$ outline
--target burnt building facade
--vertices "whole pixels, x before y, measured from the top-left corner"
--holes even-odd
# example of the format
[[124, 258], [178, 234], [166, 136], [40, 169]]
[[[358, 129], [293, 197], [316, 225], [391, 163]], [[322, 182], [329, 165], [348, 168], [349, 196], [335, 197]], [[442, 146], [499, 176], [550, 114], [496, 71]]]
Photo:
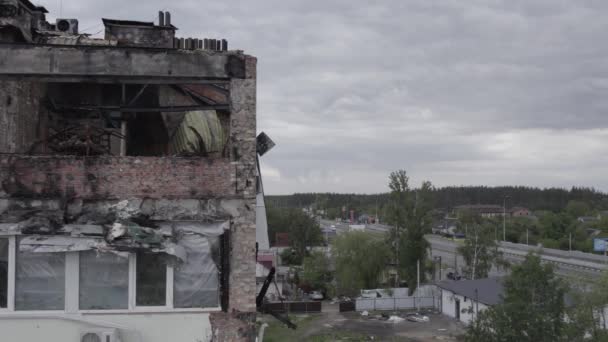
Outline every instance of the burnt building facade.
[[59, 19], [53, 23], [46, 22], [46, 10], [26, 0], [0, 0], [0, 330], [16, 340], [99, 341], [247, 341], [255, 339], [256, 191], [258, 173], [256, 159], [256, 58], [228, 48], [225, 39], [179, 39], [169, 13], [159, 13], [158, 23], [104, 19], [105, 38], [95, 38], [78, 32], [77, 19]]

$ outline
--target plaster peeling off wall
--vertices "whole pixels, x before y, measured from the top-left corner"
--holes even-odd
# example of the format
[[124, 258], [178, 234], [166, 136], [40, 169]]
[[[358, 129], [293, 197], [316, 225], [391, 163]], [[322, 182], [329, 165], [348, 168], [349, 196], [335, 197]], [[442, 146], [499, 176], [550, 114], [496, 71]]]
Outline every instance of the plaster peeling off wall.
[[33, 143], [46, 135], [46, 128], [47, 114], [45, 108], [39, 104], [46, 91], [46, 86], [41, 84], [30, 82], [4, 81], [0, 81], [0, 153], [22, 153], [27, 152]]

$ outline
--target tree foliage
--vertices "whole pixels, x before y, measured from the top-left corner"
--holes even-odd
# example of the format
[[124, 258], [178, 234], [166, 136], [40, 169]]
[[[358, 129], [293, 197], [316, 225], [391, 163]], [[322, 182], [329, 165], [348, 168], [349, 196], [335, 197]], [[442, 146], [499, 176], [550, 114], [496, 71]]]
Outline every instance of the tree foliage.
[[267, 219], [271, 244], [275, 243], [276, 233], [288, 233], [291, 247], [296, 255], [296, 260], [302, 260], [307, 254], [307, 248], [321, 244], [323, 240], [323, 236], [318, 223], [311, 217], [299, 209], [287, 208], [289, 209], [269, 207], [267, 211]]
[[463, 271], [466, 279], [474, 279], [487, 278], [490, 270], [493, 266], [506, 268], [507, 264], [498, 248], [495, 238], [495, 227], [487, 222], [482, 223], [480, 219], [471, 216], [469, 220], [465, 221], [467, 236], [463, 245], [458, 247], [458, 253], [463, 256], [466, 266]]
[[608, 341], [608, 316], [606, 312], [608, 305], [608, 273], [604, 273], [589, 291], [580, 290], [575, 293], [573, 299], [576, 304], [568, 313], [570, 321], [568, 332], [568, 337], [570, 341], [581, 341], [585, 340], [585, 336], [589, 333], [592, 341]]
[[430, 245], [423, 236], [431, 232], [432, 218], [430, 214], [433, 207], [432, 194], [433, 188], [431, 182], [424, 182], [418, 191], [409, 188], [409, 178], [405, 170], [392, 172], [389, 178], [390, 200], [388, 207], [387, 221], [393, 228], [389, 235], [389, 241], [393, 247], [393, 255], [397, 260], [398, 271], [408, 284], [410, 294], [415, 291], [419, 273], [421, 282], [425, 282], [427, 249]]
[[328, 257], [322, 252], [317, 251], [304, 258], [302, 265], [302, 271], [300, 277], [301, 284], [316, 290], [322, 290], [325, 294], [333, 278]]
[[292, 248], [288, 248], [284, 250], [283, 250], [280, 255], [282, 264], [285, 265], [302, 265], [303, 260], [302, 256], [297, 254]]
[[358, 231], [345, 233], [337, 236], [333, 243], [333, 254], [335, 262], [335, 276], [337, 283], [338, 294], [350, 296], [358, 295], [361, 289], [369, 289], [378, 288], [380, 283], [380, 276], [386, 267], [389, 257], [389, 251], [385, 243], [374, 235], [369, 233]]
[[465, 338], [466, 342], [546, 342], [567, 341], [567, 324], [565, 320], [565, 310], [564, 297], [567, 289], [561, 280], [554, 274], [552, 266], [548, 264], [543, 265], [539, 256], [530, 253], [522, 264], [513, 267], [512, 272], [504, 281], [504, 295], [502, 303], [489, 308], [481, 312], [477, 318], [468, 328]]
[[[510, 195], [507, 205], [514, 205], [523, 206], [533, 210], [547, 210], [555, 212], [563, 210], [570, 201], [580, 201], [585, 203], [593, 210], [608, 210], [608, 195], [591, 188], [574, 187], [570, 189], [554, 188], [541, 189], [532, 187], [514, 186], [489, 187], [484, 186], [453, 186], [432, 189], [435, 207], [449, 209], [459, 205], [470, 204], [487, 204], [502, 205], [505, 193]], [[314, 193], [298, 193], [293, 195], [275, 196], [267, 196], [267, 204], [277, 207], [302, 208], [312, 206], [316, 203], [321, 203], [324, 207], [319, 209], [333, 209], [334, 214], [340, 214], [342, 206], [358, 211], [365, 211], [373, 214], [378, 206], [381, 213], [390, 201], [390, 193], [364, 195], [360, 194]]]

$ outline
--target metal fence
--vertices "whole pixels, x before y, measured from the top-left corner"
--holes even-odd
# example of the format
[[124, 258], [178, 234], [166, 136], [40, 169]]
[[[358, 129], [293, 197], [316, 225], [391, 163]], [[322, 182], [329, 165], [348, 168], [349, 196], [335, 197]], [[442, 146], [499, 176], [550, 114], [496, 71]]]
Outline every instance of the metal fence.
[[374, 311], [397, 310], [420, 309], [431, 309], [440, 307], [440, 297], [404, 297], [402, 298], [374, 298], [368, 299], [366, 298], [356, 299], [356, 311]]
[[350, 301], [346, 302], [341, 302], [339, 305], [339, 312], [349, 312], [356, 311], [356, 305], [355, 301]]

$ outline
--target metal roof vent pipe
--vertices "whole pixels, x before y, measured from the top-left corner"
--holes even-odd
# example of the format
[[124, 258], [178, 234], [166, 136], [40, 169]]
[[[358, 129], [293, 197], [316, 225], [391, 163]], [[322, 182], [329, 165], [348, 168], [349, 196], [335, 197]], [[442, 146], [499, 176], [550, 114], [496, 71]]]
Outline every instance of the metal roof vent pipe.
[[166, 13], [165, 11], [165, 18], [164, 22], [165, 26], [171, 26], [171, 13], [167, 11]]
[[161, 11], [160, 10], [158, 14], [158, 18], [159, 20], [158, 25], [162, 27], [163, 26], [165, 26], [165, 13]]

